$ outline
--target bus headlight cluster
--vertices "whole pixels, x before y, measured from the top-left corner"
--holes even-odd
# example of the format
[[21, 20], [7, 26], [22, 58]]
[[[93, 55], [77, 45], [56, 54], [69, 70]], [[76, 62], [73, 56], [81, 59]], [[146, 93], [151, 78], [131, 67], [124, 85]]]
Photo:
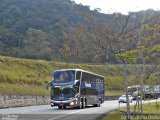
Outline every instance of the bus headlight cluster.
[[51, 103], [51, 106], [54, 106], [54, 103]]
[[70, 102], [70, 105], [73, 106], [75, 104], [72, 100], [72, 102]]

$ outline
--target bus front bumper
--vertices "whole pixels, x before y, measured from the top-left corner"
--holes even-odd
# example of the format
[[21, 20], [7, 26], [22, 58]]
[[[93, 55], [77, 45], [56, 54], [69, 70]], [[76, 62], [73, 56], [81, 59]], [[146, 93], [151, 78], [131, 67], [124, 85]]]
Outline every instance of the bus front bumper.
[[74, 98], [76, 99], [66, 100], [59, 101], [55, 100], [51, 100], [51, 104], [52, 108], [54, 106], [77, 106], [78, 102], [77, 100], [79, 99]]

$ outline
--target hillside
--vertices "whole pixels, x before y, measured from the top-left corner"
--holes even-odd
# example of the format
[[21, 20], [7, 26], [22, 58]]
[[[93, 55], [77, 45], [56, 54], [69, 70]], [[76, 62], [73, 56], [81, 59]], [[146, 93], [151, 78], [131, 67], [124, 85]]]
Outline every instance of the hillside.
[[[57, 69], [72, 68], [78, 68], [94, 72], [105, 76], [106, 95], [112, 94], [116, 94], [115, 91], [116, 91], [118, 95], [118, 91], [123, 91], [123, 82], [122, 77], [123, 69], [123, 65], [98, 65], [78, 64], [69, 64], [51, 61], [51, 62], [46, 61], [42, 60], [32, 60], [16, 58], [9, 57], [5, 57], [1, 56], [0, 59], [0, 94], [15, 94], [36, 95], [49, 95], [49, 90], [48, 92], [45, 88], [45, 84], [50, 81], [51, 77], [53, 71]], [[145, 83], [148, 84], [159, 84], [160, 72], [160, 66], [158, 69], [153, 72], [153, 73]], [[133, 73], [134, 73], [132, 65], [128, 65], [127, 72], [128, 76], [127, 78], [129, 82], [130, 85], [135, 84], [139, 82], [139, 78], [137, 77], [136, 81], [134, 76]], [[153, 67], [153, 65], [147, 65], [147, 67], [146, 71], [151, 71]], [[139, 73], [141, 66], [140, 68], [141, 64], [136, 67], [136, 72]]]
[[[127, 17], [119, 13], [109, 14], [102, 14], [96, 10], [92, 11], [90, 10], [89, 6], [84, 6], [80, 4], [76, 4], [75, 2], [68, 0], [35, 0], [31, 1], [27, 0], [1, 0], [0, 9], [0, 55], [20, 57], [30, 58], [34, 59], [57, 60], [63, 61], [62, 56], [59, 51], [63, 46], [66, 41], [64, 37], [66, 33], [74, 31], [78, 27], [83, 27], [87, 29], [87, 32], [91, 32], [89, 24], [87, 19], [86, 21], [86, 15], [92, 15], [94, 20], [96, 20], [100, 23], [101, 22], [109, 25], [114, 26], [116, 22], [115, 19], [122, 18], [123, 20]], [[129, 14], [134, 18], [130, 20], [129, 26], [132, 27], [136, 25], [141, 22], [144, 17], [144, 13], [148, 18], [154, 15], [159, 12], [152, 10], [148, 10], [146, 11], [142, 11]], [[32, 52], [27, 51], [26, 45], [28, 44], [30, 38], [33, 37], [33, 33], [38, 36], [43, 35], [44, 40], [47, 40], [42, 42], [39, 40], [39, 42], [31, 41], [36, 43], [36, 44], [33, 44], [32, 48], [36, 48], [38, 43], [42, 45], [45, 49], [41, 52], [38, 47], [36, 51], [32, 50]], [[106, 60], [106, 56], [101, 54], [97, 60], [87, 59], [85, 58], [89, 56], [81, 55], [81, 62], [86, 63], [90, 62], [99, 63], [104, 63]], [[40, 56], [32, 55], [32, 53], [36, 53], [38, 52], [42, 55]], [[111, 56], [110, 61], [115, 62]], [[72, 62], [78, 62], [73, 59]]]

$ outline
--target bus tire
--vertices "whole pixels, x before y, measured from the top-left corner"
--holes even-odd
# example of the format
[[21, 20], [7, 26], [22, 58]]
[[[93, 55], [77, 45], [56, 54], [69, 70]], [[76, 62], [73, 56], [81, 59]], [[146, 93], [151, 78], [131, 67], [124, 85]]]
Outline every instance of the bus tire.
[[59, 109], [62, 109], [62, 106], [58, 106]]
[[82, 109], [85, 108], [85, 100], [83, 98], [82, 103]]
[[80, 101], [79, 106], [77, 106], [78, 109], [82, 109], [82, 101]]
[[88, 106], [87, 105], [87, 99], [85, 97], [84, 103], [84, 107]]
[[100, 107], [101, 106], [101, 102], [98, 98], [97, 104], [92, 105], [95, 107]]
[[100, 107], [101, 105], [101, 101], [99, 100], [98, 99], [97, 107]]

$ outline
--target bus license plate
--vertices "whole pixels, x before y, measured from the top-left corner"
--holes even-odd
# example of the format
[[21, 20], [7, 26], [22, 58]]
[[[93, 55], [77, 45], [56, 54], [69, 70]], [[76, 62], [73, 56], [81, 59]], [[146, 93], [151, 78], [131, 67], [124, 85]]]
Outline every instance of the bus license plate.
[[60, 106], [63, 106], [63, 104], [60, 104]]

